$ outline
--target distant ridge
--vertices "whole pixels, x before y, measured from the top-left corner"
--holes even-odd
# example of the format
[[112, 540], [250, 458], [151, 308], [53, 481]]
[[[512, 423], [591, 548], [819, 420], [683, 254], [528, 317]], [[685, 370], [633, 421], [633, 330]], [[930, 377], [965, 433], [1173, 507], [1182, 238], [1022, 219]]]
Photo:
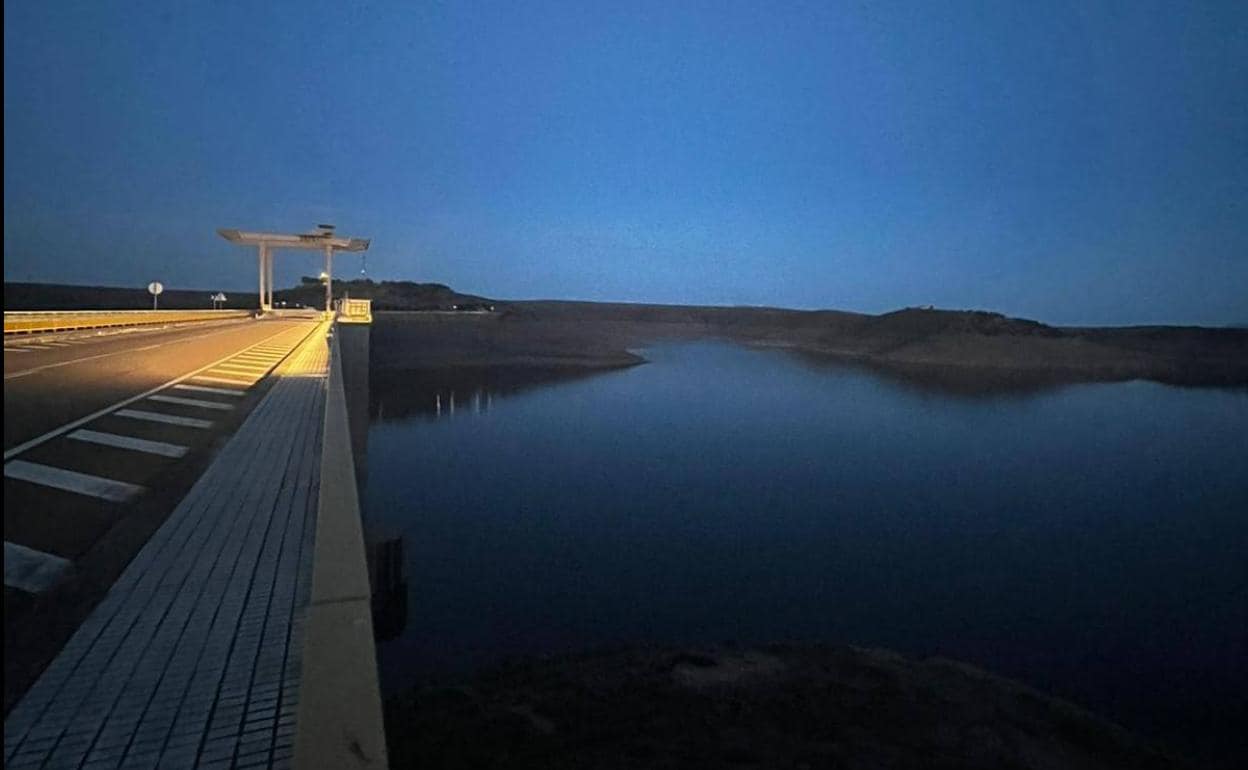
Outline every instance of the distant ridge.
[[[4, 309], [9, 311], [30, 310], [110, 310], [151, 308], [152, 300], [145, 287], [114, 287], [22, 282], [4, 282]], [[448, 310], [492, 304], [492, 300], [457, 292], [442, 284], [405, 281], [375, 281], [365, 280], [334, 281], [335, 297], [347, 294], [353, 297], [372, 299], [376, 310]], [[170, 309], [195, 309], [212, 307], [211, 297], [218, 289], [185, 289], [167, 288], [160, 296], [160, 307]], [[324, 302], [324, 290], [317, 277], [303, 277], [297, 287], [274, 290], [274, 301], [320, 307]], [[258, 292], [226, 292], [225, 308], [250, 309], [258, 306]]]

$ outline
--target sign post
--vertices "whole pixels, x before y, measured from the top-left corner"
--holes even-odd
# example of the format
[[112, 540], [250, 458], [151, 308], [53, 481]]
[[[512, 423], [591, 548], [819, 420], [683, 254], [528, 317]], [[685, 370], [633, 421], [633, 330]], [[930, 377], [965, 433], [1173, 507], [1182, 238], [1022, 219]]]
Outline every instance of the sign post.
[[158, 297], [163, 291], [163, 285], [159, 282], [150, 282], [147, 288], [149, 292], [153, 297], [153, 310], [158, 309]]

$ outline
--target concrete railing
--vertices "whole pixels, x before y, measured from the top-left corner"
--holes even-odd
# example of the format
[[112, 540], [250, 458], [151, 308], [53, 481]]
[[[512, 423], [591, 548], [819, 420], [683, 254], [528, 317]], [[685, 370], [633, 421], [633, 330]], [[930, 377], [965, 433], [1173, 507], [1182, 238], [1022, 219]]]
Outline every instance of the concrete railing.
[[106, 310], [102, 311], [4, 311], [4, 335], [27, 333], [61, 331], [95, 328], [194, 322], [248, 317], [253, 311], [241, 310]]
[[294, 767], [302, 769], [349, 770], [353, 768], [384, 768], [388, 766], [371, 612], [369, 578], [349, 428], [340, 346], [331, 326], [330, 355], [311, 596], [306, 623], [295, 746]]

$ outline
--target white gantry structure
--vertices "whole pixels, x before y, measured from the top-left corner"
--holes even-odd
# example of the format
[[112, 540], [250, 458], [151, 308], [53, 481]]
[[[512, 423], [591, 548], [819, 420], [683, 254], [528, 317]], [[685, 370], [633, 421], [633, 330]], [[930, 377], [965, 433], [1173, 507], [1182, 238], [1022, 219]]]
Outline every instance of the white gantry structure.
[[273, 304], [273, 250], [278, 249], [294, 249], [324, 251], [325, 265], [323, 276], [325, 282], [326, 312], [332, 311], [332, 260], [334, 251], [363, 252], [369, 247], [370, 239], [343, 237], [334, 234], [332, 225], [320, 225], [317, 232], [304, 234], [285, 234], [246, 232], [233, 229], [217, 229], [218, 233], [227, 240], [238, 245], [255, 246], [258, 250], [260, 311], [265, 312], [271, 311]]

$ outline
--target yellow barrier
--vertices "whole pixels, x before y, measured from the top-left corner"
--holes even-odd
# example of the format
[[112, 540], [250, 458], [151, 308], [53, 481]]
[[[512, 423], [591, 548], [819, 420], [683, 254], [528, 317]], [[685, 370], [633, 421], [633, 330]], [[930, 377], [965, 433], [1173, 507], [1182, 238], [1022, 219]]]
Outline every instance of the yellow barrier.
[[371, 299], [356, 299], [344, 298], [335, 303], [338, 310], [338, 322], [348, 324], [372, 324]]
[[240, 318], [252, 315], [253, 311], [243, 310], [143, 310], [139, 311], [5, 311], [4, 316], [4, 335], [12, 334], [75, 330], [80, 329], [192, 322]]

